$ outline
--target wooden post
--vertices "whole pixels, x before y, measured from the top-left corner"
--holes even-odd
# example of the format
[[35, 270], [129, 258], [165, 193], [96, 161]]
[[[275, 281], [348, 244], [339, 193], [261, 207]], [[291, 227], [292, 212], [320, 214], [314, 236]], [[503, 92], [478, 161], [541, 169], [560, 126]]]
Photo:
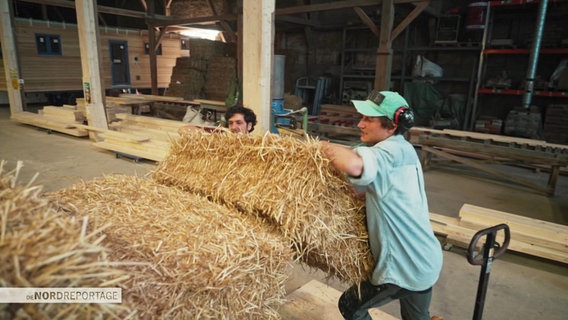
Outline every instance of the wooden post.
[[[237, 40], [236, 38], [237, 45], [237, 77], [242, 88], [243, 78], [243, 4], [243, 0], [237, 0]], [[239, 98], [239, 101], [242, 102], [242, 94]]]
[[0, 40], [2, 45], [2, 51], [3, 57], [7, 91], [10, 105], [10, 112], [13, 114], [23, 111], [22, 87], [20, 81], [20, 74], [15, 35], [13, 26], [12, 1], [0, 1], [0, 8], [1, 12], [0, 19], [2, 32]]
[[[158, 95], [157, 67], [157, 55], [156, 57], [157, 45], [155, 28], [152, 24], [148, 24], [149, 49], [150, 68], [151, 84], [151, 95]], [[147, 5], [148, 8], [147, 13], [150, 18], [154, 18], [155, 14], [155, 5], [154, 0], [148, 0]]]
[[247, 107], [251, 108], [257, 114], [258, 128], [254, 133], [263, 133], [270, 129], [271, 105], [271, 92], [272, 74], [273, 54], [274, 22], [275, 1], [243, 0], [243, 7], [243, 104]]
[[[81, 57], [83, 86], [84, 95], [86, 106], [86, 115], [89, 125], [98, 128], [109, 129], [105, 112], [104, 89], [101, 79], [101, 75], [102, 69], [99, 49], [100, 47], [99, 32], [97, 20], [97, 6], [95, 0], [76, 0], [76, 12], [77, 16], [79, 41]], [[90, 138], [94, 139], [93, 134]]]
[[392, 62], [392, 45], [391, 32], [393, 27], [394, 15], [394, 9], [393, 0], [383, 0], [382, 4], [380, 36], [379, 45], [377, 51], [377, 55], [375, 75], [374, 89], [383, 90], [390, 90], [390, 82]]

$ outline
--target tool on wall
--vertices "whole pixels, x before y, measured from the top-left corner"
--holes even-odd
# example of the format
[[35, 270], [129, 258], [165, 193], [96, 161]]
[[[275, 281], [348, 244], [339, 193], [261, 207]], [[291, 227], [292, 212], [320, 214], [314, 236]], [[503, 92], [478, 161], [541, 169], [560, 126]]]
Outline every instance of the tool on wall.
[[[501, 224], [478, 231], [473, 237], [468, 247], [467, 258], [468, 262], [473, 265], [481, 265], [481, 271], [479, 279], [477, 294], [473, 318], [474, 320], [478, 320], [482, 319], [483, 310], [489, 277], [493, 261], [507, 250], [510, 240], [510, 230], [507, 224]], [[485, 237], [485, 241], [482, 247], [482, 256], [476, 254], [475, 250], [478, 246], [478, 243], [482, 237]], [[499, 230], [504, 230], [504, 239], [502, 244], [496, 243], [496, 237]]]

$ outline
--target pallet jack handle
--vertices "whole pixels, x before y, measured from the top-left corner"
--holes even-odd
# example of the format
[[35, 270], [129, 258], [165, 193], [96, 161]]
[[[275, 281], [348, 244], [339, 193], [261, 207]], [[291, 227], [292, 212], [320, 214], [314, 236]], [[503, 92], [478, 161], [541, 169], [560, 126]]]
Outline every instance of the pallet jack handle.
[[[473, 265], [481, 265], [482, 267], [479, 279], [475, 308], [473, 318], [474, 320], [478, 320], [482, 319], [482, 316], [487, 288], [490, 273], [493, 260], [502, 254], [507, 250], [510, 240], [510, 230], [508, 225], [504, 224], [500, 224], [495, 226], [478, 231], [473, 237], [468, 247], [467, 258], [468, 262]], [[482, 237], [486, 238], [483, 247], [483, 255], [480, 260], [479, 255], [475, 255], [475, 250], [478, 246], [478, 243]], [[497, 232], [503, 230], [505, 234], [503, 244], [501, 245], [495, 241]]]

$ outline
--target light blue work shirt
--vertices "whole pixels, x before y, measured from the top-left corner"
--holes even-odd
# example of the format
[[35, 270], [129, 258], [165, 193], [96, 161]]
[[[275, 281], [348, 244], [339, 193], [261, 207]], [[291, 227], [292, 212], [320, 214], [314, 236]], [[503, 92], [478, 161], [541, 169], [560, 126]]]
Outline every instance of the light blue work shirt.
[[370, 280], [375, 285], [389, 283], [413, 291], [421, 291], [432, 287], [437, 280], [441, 270], [443, 257], [440, 243], [434, 235], [429, 219], [429, 213], [423, 178], [422, 168], [415, 149], [402, 135], [395, 135], [370, 147], [358, 147], [353, 150], [363, 159], [363, 174], [356, 178], [350, 177], [351, 183], [357, 186], [365, 186], [367, 226], [371, 251], [376, 264]]

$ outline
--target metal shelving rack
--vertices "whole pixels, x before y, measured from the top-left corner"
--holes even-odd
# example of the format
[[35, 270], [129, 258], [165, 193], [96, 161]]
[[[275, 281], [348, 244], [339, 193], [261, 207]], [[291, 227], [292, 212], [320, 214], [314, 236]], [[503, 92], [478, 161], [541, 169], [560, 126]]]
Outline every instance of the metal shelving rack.
[[[497, 95], [522, 96], [528, 93], [524, 90], [507, 88], [485, 87], [483, 81], [487, 73], [487, 64], [486, 60], [491, 56], [506, 55], [530, 55], [533, 53], [531, 49], [525, 48], [487, 48], [490, 41], [494, 16], [494, 9], [502, 7], [517, 7], [537, 4], [541, 1], [529, 0], [509, 0], [505, 1], [490, 1], [486, 13], [486, 23], [483, 36], [482, 47], [480, 54], [479, 71], [478, 71], [475, 91], [470, 121], [467, 130], [473, 130], [476, 119], [479, 106], [479, 97], [482, 95]], [[543, 89], [534, 89], [531, 94], [536, 97], [561, 98], [568, 98], [568, 92]], [[564, 55], [568, 54], [568, 48], [541, 48], [538, 52], [539, 55]], [[551, 1], [554, 2], [562, 2], [560, 1]]]

